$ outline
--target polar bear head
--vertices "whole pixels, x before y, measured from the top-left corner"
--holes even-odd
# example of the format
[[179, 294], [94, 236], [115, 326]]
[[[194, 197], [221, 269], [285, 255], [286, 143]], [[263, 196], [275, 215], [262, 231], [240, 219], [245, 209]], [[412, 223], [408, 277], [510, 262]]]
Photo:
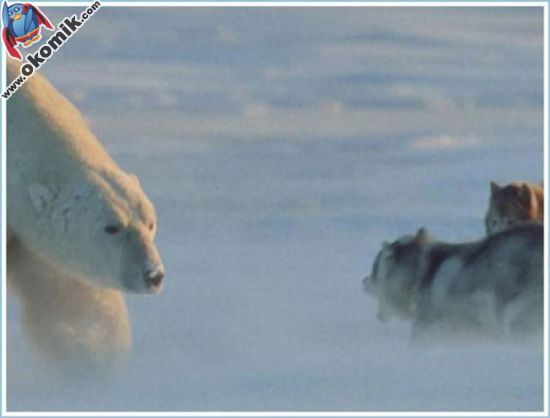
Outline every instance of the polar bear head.
[[109, 170], [103, 166], [102, 170], [92, 169], [86, 170], [84, 174], [60, 187], [53, 184], [35, 183], [29, 189], [29, 196], [39, 219], [39, 237], [35, 236], [40, 247], [48, 246], [48, 242], [55, 244], [41, 252], [46, 254], [47, 258], [72, 273], [96, 284], [129, 292], [146, 293], [157, 293], [161, 290], [164, 273], [164, 267], [154, 241], [156, 233], [156, 217], [154, 208], [142, 189], [136, 176], [124, 172], [117, 167], [113, 167]]

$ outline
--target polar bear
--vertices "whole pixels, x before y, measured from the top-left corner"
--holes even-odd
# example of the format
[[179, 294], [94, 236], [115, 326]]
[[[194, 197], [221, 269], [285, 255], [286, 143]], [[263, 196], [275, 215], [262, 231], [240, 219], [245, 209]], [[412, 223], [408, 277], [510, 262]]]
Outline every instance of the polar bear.
[[[90, 130], [78, 110], [42, 76], [34, 75], [7, 103], [7, 167], [8, 285], [19, 297], [24, 326], [38, 350], [57, 367], [74, 358], [76, 365], [111, 366], [114, 360], [124, 356], [130, 348], [130, 330], [125, 302], [121, 292], [138, 293], [158, 293], [162, 287], [164, 267], [155, 243], [156, 219], [154, 208], [142, 189], [136, 176], [124, 172], [111, 158]], [[8, 62], [8, 73], [10, 80], [18, 74], [16, 63]]]

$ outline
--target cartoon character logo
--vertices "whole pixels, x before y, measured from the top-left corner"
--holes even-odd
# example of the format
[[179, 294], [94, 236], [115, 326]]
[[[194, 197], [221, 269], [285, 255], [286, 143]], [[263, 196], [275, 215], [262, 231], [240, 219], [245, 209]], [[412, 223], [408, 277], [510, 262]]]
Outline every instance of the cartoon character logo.
[[4, 43], [10, 56], [18, 60], [22, 60], [22, 54], [16, 49], [17, 43], [22, 43], [23, 47], [28, 47], [37, 42], [41, 39], [41, 24], [50, 30], [55, 30], [47, 17], [35, 6], [29, 3], [15, 3], [9, 6], [4, 1], [2, 12], [2, 20], [3, 24], [2, 37]]

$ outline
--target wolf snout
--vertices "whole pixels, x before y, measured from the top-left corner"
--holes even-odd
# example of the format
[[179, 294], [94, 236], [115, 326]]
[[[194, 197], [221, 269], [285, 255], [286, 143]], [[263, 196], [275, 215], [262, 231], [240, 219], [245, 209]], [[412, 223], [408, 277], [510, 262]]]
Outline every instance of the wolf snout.
[[371, 276], [366, 276], [362, 281], [362, 283], [363, 289], [366, 293], [371, 294], [373, 293]]

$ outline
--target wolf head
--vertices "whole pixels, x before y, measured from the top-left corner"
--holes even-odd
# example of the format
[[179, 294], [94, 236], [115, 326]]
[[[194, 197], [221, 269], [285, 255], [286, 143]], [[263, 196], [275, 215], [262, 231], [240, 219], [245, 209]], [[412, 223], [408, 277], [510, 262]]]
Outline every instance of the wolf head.
[[425, 228], [420, 228], [415, 235], [406, 235], [391, 243], [384, 243], [382, 249], [377, 255], [370, 275], [363, 280], [364, 291], [378, 299], [379, 305], [378, 318], [382, 321], [386, 321], [395, 316], [406, 319], [410, 317], [413, 309], [413, 297], [419, 286], [420, 278], [418, 274], [422, 261], [422, 257], [425, 246], [432, 240]]
[[485, 218], [486, 234], [491, 234], [499, 232], [506, 229], [511, 226], [521, 222], [532, 221], [542, 221], [544, 212], [544, 194], [541, 186], [535, 184], [523, 183], [511, 183], [505, 186], [500, 186], [494, 182], [491, 182], [491, 192], [489, 202], [489, 206]]

